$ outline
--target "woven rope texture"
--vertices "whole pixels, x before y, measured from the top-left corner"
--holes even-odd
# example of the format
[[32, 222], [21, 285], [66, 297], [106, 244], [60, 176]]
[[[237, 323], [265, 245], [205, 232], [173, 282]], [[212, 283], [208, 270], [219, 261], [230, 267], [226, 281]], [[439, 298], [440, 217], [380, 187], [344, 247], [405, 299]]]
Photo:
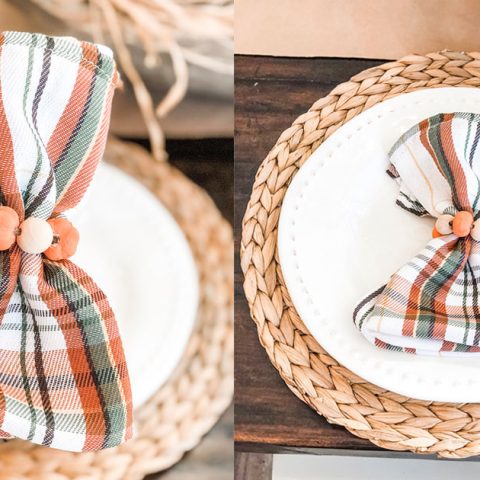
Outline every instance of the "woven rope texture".
[[368, 383], [337, 363], [314, 339], [303, 324], [292, 304], [282, 276], [277, 254], [277, 232], [279, 215], [283, 199], [290, 182], [300, 167], [318, 146], [345, 122], [383, 100], [402, 94], [425, 88], [456, 87], [480, 87], [480, 53], [442, 51], [423, 56], [412, 55], [364, 71], [338, 86], [327, 96], [318, 100], [308, 111], [295, 120], [291, 127], [284, 131], [258, 170], [249, 203], [244, 217], [241, 247], [241, 265], [245, 276], [244, 289], [253, 319], [257, 326], [259, 338], [271, 361], [293, 393], [333, 424], [342, 425], [355, 435], [366, 439], [383, 448], [433, 454], [449, 458], [463, 458], [480, 454], [480, 404], [455, 404], [421, 401], [407, 398]]

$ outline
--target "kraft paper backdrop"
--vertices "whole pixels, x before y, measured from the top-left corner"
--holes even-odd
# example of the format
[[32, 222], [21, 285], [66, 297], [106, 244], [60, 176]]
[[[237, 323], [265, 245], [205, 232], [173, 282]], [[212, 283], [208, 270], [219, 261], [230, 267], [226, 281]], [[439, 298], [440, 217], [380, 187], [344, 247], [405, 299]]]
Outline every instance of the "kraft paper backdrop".
[[394, 59], [410, 53], [423, 53], [446, 49], [465, 51], [480, 51], [480, 0], [244, 0], [235, 0], [235, 51], [239, 54], [248, 54], [304, 57], [319, 56]]

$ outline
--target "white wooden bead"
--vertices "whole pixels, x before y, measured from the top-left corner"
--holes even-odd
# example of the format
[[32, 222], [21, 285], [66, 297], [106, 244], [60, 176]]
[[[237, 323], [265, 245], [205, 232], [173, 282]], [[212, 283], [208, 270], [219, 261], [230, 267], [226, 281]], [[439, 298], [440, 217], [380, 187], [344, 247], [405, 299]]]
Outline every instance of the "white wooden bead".
[[479, 241], [480, 243], [480, 220], [477, 220], [474, 224], [470, 234], [475, 241]]
[[32, 254], [38, 254], [43, 252], [51, 246], [53, 239], [53, 230], [49, 223], [45, 220], [39, 218], [31, 217], [21, 223], [20, 226], [21, 233], [17, 238], [17, 244], [24, 252]]
[[443, 214], [438, 217], [435, 224], [436, 229], [440, 234], [445, 235], [452, 233], [452, 229], [451, 222], [453, 221], [454, 217], [451, 215], [447, 214]]

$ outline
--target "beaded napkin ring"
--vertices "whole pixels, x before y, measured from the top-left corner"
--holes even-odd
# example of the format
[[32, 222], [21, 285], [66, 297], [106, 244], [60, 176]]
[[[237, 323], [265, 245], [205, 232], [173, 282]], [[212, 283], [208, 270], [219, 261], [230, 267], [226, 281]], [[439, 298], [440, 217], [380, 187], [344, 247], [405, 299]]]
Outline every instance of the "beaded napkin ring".
[[117, 446], [132, 436], [132, 403], [128, 370], [116, 320], [105, 294], [87, 273], [68, 259], [75, 253], [79, 237], [78, 232], [65, 217], [66, 212], [78, 205], [90, 184], [105, 148], [113, 93], [119, 79], [110, 49], [73, 39], [26, 33], [7, 32], [0, 35], [0, 364], [0, 437], [24, 439], [44, 446], [73, 451], [91, 451]]
[[452, 233], [458, 237], [464, 237], [471, 235], [474, 240], [480, 241], [480, 222], [475, 222], [475, 219], [470, 211], [460, 211], [455, 214], [455, 216], [448, 214], [443, 214], [438, 217], [432, 232], [432, 237], [435, 238]]
[[27, 253], [34, 254], [38, 254], [43, 253], [48, 259], [56, 261], [68, 259], [75, 254], [79, 239], [79, 234], [77, 229], [67, 219], [59, 217], [50, 219], [46, 221], [40, 218], [31, 217], [20, 223], [18, 215], [12, 208], [5, 206], [0, 206], [0, 251], [4, 251], [10, 249], [16, 241], [21, 250]]

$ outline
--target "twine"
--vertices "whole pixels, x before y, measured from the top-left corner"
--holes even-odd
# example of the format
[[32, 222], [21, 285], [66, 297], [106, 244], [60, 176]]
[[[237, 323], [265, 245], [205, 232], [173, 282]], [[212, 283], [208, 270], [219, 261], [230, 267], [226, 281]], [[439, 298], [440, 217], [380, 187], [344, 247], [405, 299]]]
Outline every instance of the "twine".
[[292, 392], [331, 423], [343, 426], [353, 434], [386, 449], [436, 455], [447, 458], [464, 458], [480, 454], [480, 404], [457, 404], [422, 401], [408, 398], [383, 389], [360, 378], [336, 362], [312, 337], [302, 322], [291, 301], [282, 276], [277, 253], [277, 229], [281, 205], [290, 181], [306, 160], [320, 144], [345, 122], [379, 102], [397, 95], [427, 88], [456, 87], [480, 87], [480, 53], [443, 51], [426, 55], [410, 55], [361, 72], [332, 90], [330, 94], [314, 103], [310, 110], [296, 119], [290, 128], [284, 131], [258, 170], [244, 218], [241, 245], [241, 266], [245, 276], [244, 288], [251, 315], [256, 324], [260, 341], [267, 352], [272, 363]]
[[140, 480], [146, 475], [167, 469], [182, 458], [184, 453], [196, 446], [204, 434], [211, 429], [230, 403], [233, 395], [233, 278], [232, 267], [233, 243], [231, 227], [223, 218], [208, 195], [176, 169], [166, 163], [157, 163], [142, 147], [114, 140], [107, 145], [106, 160], [136, 178], [155, 194], [171, 213], [182, 229], [192, 249], [199, 275], [200, 301], [196, 325], [180, 363], [166, 384], [146, 403], [135, 412], [136, 425], [134, 439], [119, 447], [98, 452], [73, 453], [50, 449], [19, 440], [12, 440], [0, 445], [0, 480]]

